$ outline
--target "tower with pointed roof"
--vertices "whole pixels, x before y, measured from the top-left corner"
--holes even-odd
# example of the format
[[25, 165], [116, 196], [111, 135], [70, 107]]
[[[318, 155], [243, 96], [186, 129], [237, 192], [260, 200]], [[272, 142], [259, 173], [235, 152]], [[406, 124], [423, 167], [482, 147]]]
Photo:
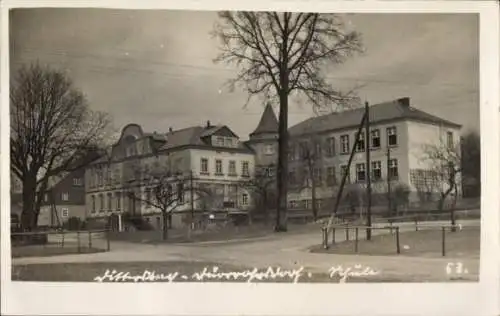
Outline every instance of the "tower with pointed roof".
[[276, 165], [277, 161], [278, 145], [278, 129], [279, 125], [278, 120], [272, 108], [271, 104], [267, 104], [264, 110], [260, 120], [256, 128], [249, 136], [248, 144], [255, 152], [255, 163], [257, 168], [266, 168], [273, 165]]

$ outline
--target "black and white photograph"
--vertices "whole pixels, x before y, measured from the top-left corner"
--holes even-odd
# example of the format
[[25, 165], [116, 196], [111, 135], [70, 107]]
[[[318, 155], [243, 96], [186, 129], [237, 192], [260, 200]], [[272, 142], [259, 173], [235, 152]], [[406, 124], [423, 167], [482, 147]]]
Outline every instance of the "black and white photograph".
[[[484, 107], [483, 54], [481, 39], [484, 15], [478, 11], [380, 12], [335, 11], [313, 12], [304, 9], [258, 10], [225, 8], [195, 9], [91, 7], [16, 7], [4, 8], [2, 60], [2, 73], [2, 117], [2, 155], [2, 199], [2, 245], [3, 271], [7, 261], [11, 286], [59, 284], [69, 291], [75, 283], [103, 287], [141, 287], [152, 283], [173, 286], [178, 283], [202, 287], [222, 283], [226, 286], [265, 286], [278, 283], [291, 289], [305, 285], [335, 285], [334, 291], [318, 287], [324, 298], [330, 298], [349, 284], [401, 284], [407, 296], [417, 284], [446, 283], [452, 288], [479, 285], [483, 279], [484, 237], [498, 239], [498, 225], [485, 232], [484, 221], [498, 221], [498, 202], [491, 201], [498, 189], [485, 188], [486, 167], [497, 177], [498, 142], [491, 144], [498, 136], [498, 117], [485, 123], [485, 117], [498, 115], [498, 102]], [[465, 312], [463, 301], [445, 310]], [[471, 306], [479, 303], [479, 291], [469, 296]], [[64, 305], [64, 312], [80, 312], [79, 306]], [[362, 294], [375, 297], [376, 288], [366, 288]], [[496, 279], [499, 271], [484, 278]], [[490, 174], [488, 184], [497, 185]]]

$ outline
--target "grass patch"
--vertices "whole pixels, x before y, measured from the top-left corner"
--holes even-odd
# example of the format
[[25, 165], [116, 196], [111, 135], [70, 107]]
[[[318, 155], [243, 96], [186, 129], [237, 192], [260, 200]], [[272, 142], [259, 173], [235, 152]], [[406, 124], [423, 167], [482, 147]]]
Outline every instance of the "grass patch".
[[[129, 276], [134, 276], [143, 275], [145, 270], [153, 272], [157, 275], [163, 274], [165, 276], [172, 273], [177, 272], [178, 274], [173, 282], [245, 282], [249, 279], [243, 277], [238, 280], [230, 279], [228, 280], [212, 278], [207, 278], [200, 280], [193, 277], [193, 274], [202, 272], [206, 267], [210, 273], [214, 266], [218, 267], [218, 271], [223, 273], [232, 272], [241, 272], [254, 269], [246, 267], [208, 262], [184, 261], [173, 261], [171, 262], [125, 262], [103, 263], [79, 263], [57, 264], [42, 264], [14, 265], [12, 268], [12, 280], [19, 281], [72, 282], [95, 282], [95, 277], [104, 275], [107, 270], [121, 272], [129, 272]], [[390, 276], [378, 275], [367, 277], [351, 277], [347, 279], [347, 283], [398, 282], [423, 282], [422, 278], [417, 278], [410, 275], [400, 276]], [[338, 283], [341, 278], [339, 275], [331, 276], [327, 273], [313, 273], [309, 274], [305, 268], [298, 280], [299, 283]], [[277, 283], [293, 283], [294, 276], [283, 276], [272, 279], [253, 280], [252, 282]], [[268, 269], [259, 269], [259, 272], [264, 272]], [[162, 282], [169, 282], [165, 278]], [[273, 267], [274, 271], [276, 272], [277, 267]], [[128, 282], [134, 282], [129, 279]]]
[[[400, 255], [424, 257], [442, 257], [442, 233], [440, 229], [430, 229], [428, 228], [424, 230], [405, 232], [400, 233]], [[463, 229], [455, 232], [446, 231], [445, 236], [445, 251], [446, 257], [463, 258], [479, 258], [480, 248], [480, 232], [479, 228], [473, 227], [467, 227]], [[365, 255], [397, 255], [396, 233], [393, 234], [384, 234], [373, 236], [371, 241], [363, 240], [358, 240], [358, 254]], [[310, 252], [320, 253], [343, 254], [355, 254], [355, 241], [352, 240], [348, 241], [340, 242], [333, 245], [330, 243], [330, 249], [323, 249], [322, 245], [316, 245], [310, 248]], [[351, 233], [352, 239], [355, 233]]]
[[12, 247], [11, 250], [11, 254], [12, 258], [29, 257], [44, 257], [61, 255], [78, 254], [85, 254], [103, 252], [106, 250], [102, 249], [85, 247], [80, 247], [80, 249], [77, 247], [62, 247], [52, 246], [30, 245], [32, 246]]

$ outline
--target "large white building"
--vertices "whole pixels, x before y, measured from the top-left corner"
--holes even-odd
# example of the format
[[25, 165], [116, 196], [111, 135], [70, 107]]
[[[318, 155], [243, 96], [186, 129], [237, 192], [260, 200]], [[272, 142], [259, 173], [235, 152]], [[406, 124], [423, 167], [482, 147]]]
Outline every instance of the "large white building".
[[[254, 152], [245, 144], [226, 126], [214, 126], [207, 122], [206, 126], [197, 126], [176, 130], [171, 129], [166, 133], [145, 133], [139, 125], [131, 124], [123, 128], [120, 138], [112, 147], [107, 155], [92, 163], [86, 171], [86, 197], [89, 218], [106, 218], [110, 215], [127, 213], [132, 216], [144, 218], [153, 225], [160, 226], [162, 219], [160, 210], [146, 202], [151, 198], [152, 189], [145, 180], [150, 170], [163, 171], [169, 174], [167, 181], [176, 192], [178, 201], [169, 205], [170, 219], [173, 226], [181, 225], [193, 213], [225, 211], [235, 213], [247, 210], [251, 205], [251, 197], [242, 184], [250, 179], [254, 172]], [[201, 192], [210, 192], [209, 196], [201, 196]]]
[[454, 151], [459, 152], [460, 132], [461, 125], [437, 117], [412, 107], [408, 97], [396, 100], [370, 106], [370, 137], [366, 140], [366, 131], [362, 130], [360, 141], [349, 170], [347, 170], [347, 165], [356, 134], [364, 113], [364, 108], [356, 109], [312, 118], [293, 126], [289, 130], [291, 136], [289, 166], [290, 191], [288, 201], [291, 208], [298, 207], [310, 208], [312, 192], [311, 185], [307, 185], [308, 169], [304, 160], [304, 145], [308, 144], [315, 159], [310, 175], [317, 181], [316, 195], [319, 204], [331, 202], [335, 196], [343, 174], [348, 171], [347, 183], [364, 188], [367, 176], [366, 155], [366, 141], [370, 145], [370, 173], [374, 195], [380, 194], [387, 196], [387, 187], [402, 184], [409, 190], [409, 203], [422, 200], [421, 191], [425, 190], [429, 200], [436, 197], [445, 183], [429, 183], [440, 181], [429, 174], [433, 172], [435, 161], [427, 159], [429, 148]]
[[[271, 106], [267, 105], [257, 127], [249, 136], [249, 140], [244, 142], [225, 125], [212, 126], [209, 122], [204, 126], [196, 126], [164, 133], [146, 133], [136, 124], [127, 125], [122, 131], [120, 138], [107, 155], [94, 162], [86, 171], [86, 199], [88, 217], [105, 218], [112, 214], [121, 214], [125, 213], [147, 218], [149, 222], [159, 224], [162, 220], [158, 209], [142, 202], [151, 194], [146, 183], [137, 180], [144, 176], [144, 171], [163, 166], [172, 176], [173, 189], [182, 196], [180, 204], [172, 207], [173, 225], [180, 225], [191, 211], [198, 214], [210, 212], [245, 213], [257, 205], [255, 193], [247, 184], [258, 175], [274, 180], [277, 160], [278, 121]], [[348, 184], [355, 184], [362, 188], [366, 181], [366, 160], [365, 143], [369, 142], [371, 157], [371, 178], [374, 195], [383, 194], [389, 182], [393, 187], [403, 183], [409, 190], [409, 201], [418, 201], [421, 188], [436, 179], [427, 176], [431, 168], [423, 158], [426, 145], [454, 147], [459, 143], [460, 125], [448, 121], [426, 113], [411, 106], [409, 97], [370, 106], [370, 136], [367, 141], [363, 130], [361, 142], [348, 171]], [[315, 195], [319, 208], [331, 209], [331, 203], [335, 198], [342, 176], [347, 170], [347, 162], [365, 109], [355, 109], [347, 111], [311, 118], [289, 128], [290, 137], [289, 152], [289, 185], [288, 204], [290, 209], [310, 209], [312, 201], [311, 178], [315, 179]], [[191, 183], [187, 182], [180, 186], [174, 184], [180, 180], [194, 181], [194, 188], [209, 188], [212, 193], [210, 201], [185, 189]], [[307, 164], [304, 158], [304, 148], [309, 148], [314, 156], [314, 164]], [[275, 189], [275, 183], [267, 181], [271, 190]], [[427, 192], [431, 195], [438, 193], [439, 189], [434, 186], [434, 192]], [[275, 197], [268, 198], [268, 202], [272, 207]], [[138, 164], [141, 172], [137, 172]]]

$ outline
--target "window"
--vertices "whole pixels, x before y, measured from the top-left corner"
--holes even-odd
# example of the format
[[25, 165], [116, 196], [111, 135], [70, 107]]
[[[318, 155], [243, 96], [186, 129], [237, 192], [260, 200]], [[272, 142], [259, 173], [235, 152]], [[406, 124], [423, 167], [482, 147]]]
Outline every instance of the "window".
[[82, 178], [73, 178], [73, 186], [82, 186], [83, 182]]
[[453, 132], [449, 131], [447, 133], [447, 147], [450, 149], [454, 147], [454, 145]]
[[107, 168], [106, 169], [106, 184], [109, 185], [112, 183], [112, 171], [110, 167], [109, 167]]
[[290, 145], [288, 151], [288, 155], [289, 161], [294, 161], [296, 158], [296, 147], [294, 145]]
[[387, 130], [387, 140], [388, 146], [396, 146], [397, 144], [397, 132], [396, 127], [388, 127]]
[[336, 172], [335, 167], [327, 167], [327, 184], [331, 186], [336, 184]]
[[321, 186], [322, 182], [322, 173], [320, 168], [314, 168], [313, 171], [313, 178], [316, 186]]
[[312, 207], [311, 208], [312, 204], [312, 200], [307, 199], [305, 200], [304, 201], [305, 209], [311, 209]]
[[341, 152], [342, 154], [346, 154], [349, 153], [349, 146], [350, 148], [349, 141], [349, 135], [342, 135], [341, 137], [340, 135], [341, 148]]
[[112, 195], [113, 194], [109, 193], [107, 195], [107, 210], [110, 211], [112, 210]]
[[183, 183], [178, 183], [177, 186], [177, 197], [178, 203], [184, 203], [184, 190]]
[[398, 177], [398, 163], [397, 159], [393, 159], [389, 160], [389, 178], [392, 179], [397, 179]]
[[372, 179], [373, 181], [377, 181], [381, 180], [382, 176], [381, 163], [381, 161], [374, 161], [371, 163], [372, 173]]
[[233, 147], [233, 139], [229, 137], [227, 137], [226, 139], [225, 137], [224, 144], [227, 147]]
[[98, 186], [102, 186], [103, 184], [103, 172], [102, 168], [99, 168], [97, 171], [98, 182]]
[[275, 153], [274, 150], [274, 146], [271, 144], [267, 144], [265, 147], [264, 151], [265, 155], [273, 155]]
[[296, 175], [294, 171], [289, 171], [288, 174], [288, 181], [290, 185], [295, 185], [296, 183]]
[[96, 200], [94, 195], [92, 195], [91, 198], [91, 212], [94, 213], [96, 212]]
[[222, 160], [218, 159], [215, 162], [215, 174], [218, 175], [222, 175], [223, 173]]
[[224, 146], [224, 137], [222, 137], [218, 136], [217, 138], [216, 136], [216, 146]]
[[103, 194], [99, 194], [99, 200], [100, 208], [100, 212], [103, 212], [104, 210], [104, 198]]
[[350, 172], [347, 166], [345, 165], [343, 166], [341, 166], [341, 174], [343, 178], [344, 176], [345, 174], [346, 176], [346, 183], [350, 183]]
[[47, 202], [48, 202], [49, 198], [48, 200], [48, 194], [44, 194], [44, 201]]
[[144, 167], [143, 179], [149, 179], [150, 173], [150, 168], [149, 164], [145, 164]]
[[322, 207], [322, 200], [320, 199], [318, 199], [314, 202], [316, 202], [316, 207], [319, 211]]
[[308, 143], [306, 142], [300, 142], [299, 145], [299, 157], [303, 159], [307, 157], [309, 153]]
[[236, 175], [236, 162], [232, 160], [230, 161], [229, 162], [229, 172], [228, 170], [229, 175], [234, 176]]
[[365, 181], [366, 179], [366, 171], [365, 164], [363, 163], [359, 164], [356, 164], [356, 180], [359, 181]]
[[359, 135], [359, 139], [356, 146], [356, 151], [361, 152], [365, 150], [365, 132], [361, 131], [361, 133]]
[[242, 205], [244, 205], [244, 206], [248, 205], [248, 194], [244, 193], [242, 195]]
[[145, 189], [145, 199], [146, 203], [145, 204], [146, 208], [150, 208], [151, 207], [150, 202], [151, 204], [151, 189], [147, 188], [149, 189]]
[[208, 174], [208, 159], [204, 158], [201, 158], [200, 163], [200, 165], [201, 173], [206, 174]]
[[376, 129], [371, 131], [371, 147], [377, 149], [375, 148], [380, 148], [381, 146], [380, 134], [380, 130], [378, 129]]
[[333, 137], [329, 138], [328, 138], [326, 142], [326, 156], [329, 157], [333, 157], [335, 154], [335, 138]]
[[122, 193], [118, 192], [115, 194], [116, 202], [116, 210], [119, 211], [121, 210], [121, 194]]
[[69, 199], [69, 193], [67, 192], [63, 192], [61, 195], [61, 196], [62, 201], [68, 201]]
[[67, 208], [63, 208], [61, 209], [62, 211], [62, 217], [65, 218], [69, 217], [69, 209]]
[[249, 175], [249, 162], [243, 162], [242, 165], [242, 176], [248, 177]]
[[274, 168], [272, 167], [266, 167], [265, 170], [265, 176], [268, 177], [274, 177]]
[[290, 209], [294, 209], [298, 208], [298, 204], [296, 200], [293, 200], [289, 201], [289, 207]]
[[316, 142], [315, 145], [315, 157], [318, 158], [322, 156], [322, 149], [321, 144], [320, 142]]

